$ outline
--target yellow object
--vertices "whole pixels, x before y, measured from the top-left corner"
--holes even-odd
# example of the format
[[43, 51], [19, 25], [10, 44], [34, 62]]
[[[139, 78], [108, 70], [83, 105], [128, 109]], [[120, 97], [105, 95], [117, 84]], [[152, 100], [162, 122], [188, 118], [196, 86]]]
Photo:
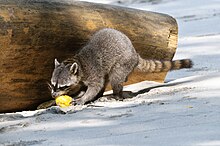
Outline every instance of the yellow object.
[[57, 97], [56, 98], [55, 100], [57, 105], [61, 107], [66, 107], [71, 105], [72, 99], [70, 96], [66, 95], [62, 95]]

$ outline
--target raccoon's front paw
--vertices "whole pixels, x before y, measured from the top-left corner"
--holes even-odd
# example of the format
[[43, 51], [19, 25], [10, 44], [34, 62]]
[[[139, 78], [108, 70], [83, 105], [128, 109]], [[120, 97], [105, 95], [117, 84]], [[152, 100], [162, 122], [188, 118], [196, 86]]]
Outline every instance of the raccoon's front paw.
[[81, 99], [83, 98], [79, 98], [79, 99], [74, 100], [72, 104], [73, 105], [84, 105], [86, 103]]

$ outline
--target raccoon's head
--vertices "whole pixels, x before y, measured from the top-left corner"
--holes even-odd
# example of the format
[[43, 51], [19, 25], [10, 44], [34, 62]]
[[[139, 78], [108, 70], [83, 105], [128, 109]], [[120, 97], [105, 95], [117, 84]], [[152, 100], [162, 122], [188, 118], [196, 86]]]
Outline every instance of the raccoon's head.
[[66, 90], [71, 86], [75, 86], [79, 83], [80, 79], [78, 73], [78, 64], [76, 63], [70, 63], [65, 65], [64, 63], [59, 63], [56, 58], [55, 61], [55, 67], [52, 75], [51, 82], [51, 89], [54, 89], [50, 91], [53, 97], [56, 96], [58, 96], [62, 94], [66, 94], [65, 90]]

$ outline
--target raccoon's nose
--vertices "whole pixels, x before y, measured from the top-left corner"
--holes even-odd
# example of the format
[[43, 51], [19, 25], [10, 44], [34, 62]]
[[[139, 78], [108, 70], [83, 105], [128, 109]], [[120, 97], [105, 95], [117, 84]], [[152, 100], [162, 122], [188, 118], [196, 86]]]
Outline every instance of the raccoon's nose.
[[58, 93], [60, 92], [53, 92], [52, 94], [51, 92], [52, 98], [55, 98], [61, 95], [61, 94]]

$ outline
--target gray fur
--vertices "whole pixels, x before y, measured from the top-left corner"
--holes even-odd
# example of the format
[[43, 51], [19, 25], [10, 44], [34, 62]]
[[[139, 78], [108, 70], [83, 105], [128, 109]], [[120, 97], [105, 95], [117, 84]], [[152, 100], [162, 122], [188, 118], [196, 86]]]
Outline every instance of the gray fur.
[[[72, 58], [66, 60], [61, 63], [55, 60], [55, 68], [52, 75], [51, 82], [53, 86], [59, 88], [72, 86], [76, 86], [81, 83], [82, 83], [88, 87], [85, 94], [78, 100], [78, 104], [84, 104], [87, 102], [94, 100], [97, 94], [104, 90], [108, 82], [110, 82], [115, 96], [121, 97], [123, 88], [122, 83], [125, 82], [128, 76], [136, 67], [140, 70], [147, 72], [150, 70], [152, 73], [152, 63], [154, 61], [153, 70], [159, 71], [158, 68], [163, 68], [163, 64], [160, 64], [161, 61], [148, 60], [144, 61], [136, 52], [129, 38], [124, 34], [116, 30], [107, 28], [97, 31], [91, 38], [87, 45], [81, 49], [79, 53]], [[63, 92], [60, 94], [69, 94]], [[173, 68], [170, 65], [169, 69]], [[59, 93], [55, 94], [59, 96]], [[163, 69], [159, 69], [161, 71]]]

